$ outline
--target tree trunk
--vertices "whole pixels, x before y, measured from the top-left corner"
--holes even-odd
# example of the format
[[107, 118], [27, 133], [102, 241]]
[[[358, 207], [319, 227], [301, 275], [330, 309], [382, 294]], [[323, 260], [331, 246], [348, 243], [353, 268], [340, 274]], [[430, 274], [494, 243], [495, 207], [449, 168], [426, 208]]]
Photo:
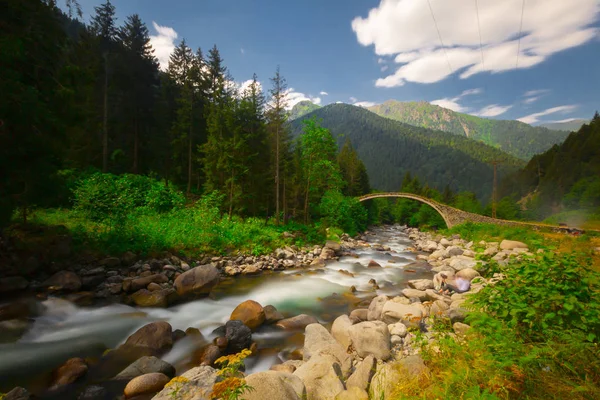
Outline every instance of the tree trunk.
[[103, 115], [103, 152], [103, 165], [102, 169], [106, 174], [108, 166], [108, 139], [107, 116], [108, 92], [108, 57], [106, 53], [104, 55], [104, 69], [105, 75], [104, 84]]

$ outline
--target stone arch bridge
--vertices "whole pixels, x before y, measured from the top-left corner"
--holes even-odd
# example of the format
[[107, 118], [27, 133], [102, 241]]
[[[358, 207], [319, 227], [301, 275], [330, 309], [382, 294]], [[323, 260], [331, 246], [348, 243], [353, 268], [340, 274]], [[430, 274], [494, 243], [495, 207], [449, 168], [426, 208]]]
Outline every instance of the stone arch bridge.
[[468, 212], [443, 204], [431, 199], [410, 193], [396, 192], [390, 192], [386, 193], [373, 193], [361, 196], [357, 199], [361, 202], [372, 199], [379, 198], [404, 198], [418, 201], [428, 205], [435, 209], [442, 217], [449, 228], [469, 221], [479, 223], [489, 223], [501, 225], [516, 226], [525, 226], [543, 228], [558, 228], [558, 226], [542, 224], [538, 224], [516, 221], [512, 221], [493, 218]]

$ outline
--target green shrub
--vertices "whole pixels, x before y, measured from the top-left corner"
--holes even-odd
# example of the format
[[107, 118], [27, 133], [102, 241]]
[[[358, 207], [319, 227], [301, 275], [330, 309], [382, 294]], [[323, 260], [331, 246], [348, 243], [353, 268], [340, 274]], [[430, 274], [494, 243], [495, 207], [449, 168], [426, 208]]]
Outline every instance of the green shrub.
[[367, 211], [357, 199], [353, 197], [345, 197], [341, 192], [332, 190], [326, 192], [322, 198], [319, 207], [320, 213], [323, 219], [323, 223], [330, 227], [335, 227], [343, 229], [348, 234], [353, 235], [360, 231], [366, 229], [368, 217]]

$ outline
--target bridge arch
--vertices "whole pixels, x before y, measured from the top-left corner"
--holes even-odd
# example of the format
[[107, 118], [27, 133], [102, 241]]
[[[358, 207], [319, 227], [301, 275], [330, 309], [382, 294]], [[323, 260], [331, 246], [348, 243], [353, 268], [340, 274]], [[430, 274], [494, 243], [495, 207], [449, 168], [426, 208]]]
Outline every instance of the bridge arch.
[[377, 198], [404, 198], [408, 199], [415, 200], [428, 205], [438, 212], [443, 219], [446, 224], [448, 228], [452, 228], [455, 224], [451, 221], [450, 216], [446, 214], [440, 204], [432, 200], [425, 197], [409, 193], [397, 192], [389, 192], [385, 193], [373, 193], [362, 196], [358, 198], [359, 202]]

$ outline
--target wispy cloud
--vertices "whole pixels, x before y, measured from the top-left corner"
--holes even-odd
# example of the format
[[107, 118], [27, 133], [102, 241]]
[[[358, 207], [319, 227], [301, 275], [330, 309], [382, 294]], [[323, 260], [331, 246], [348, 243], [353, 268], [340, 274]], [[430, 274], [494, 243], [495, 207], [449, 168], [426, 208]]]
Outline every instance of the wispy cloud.
[[158, 60], [162, 70], [166, 70], [168, 66], [169, 58], [175, 47], [175, 41], [178, 36], [177, 32], [173, 28], [159, 25], [154, 21], [152, 21], [152, 25], [157, 35], [150, 35], [150, 42], [154, 50], [154, 53]]
[[360, 101], [362, 102], [357, 102], [353, 104], [356, 106], [357, 106], [361, 107], [366, 108], [376, 105], [376, 103], [375, 102], [365, 101]]
[[523, 96], [524, 98], [523, 103], [528, 104], [532, 104], [547, 94], [550, 93], [550, 89], [538, 89], [536, 90], [530, 90], [524, 93]]
[[327, 92], [323, 91], [322, 90], [319, 94], [323, 96], [327, 96], [329, 94]]
[[564, 106], [559, 106], [547, 109], [543, 111], [536, 113], [531, 114], [517, 119], [525, 123], [532, 124], [538, 122], [540, 117], [552, 114], [559, 113], [566, 114], [571, 112], [577, 108], [577, 105], [562, 105]]
[[494, 117], [503, 114], [513, 107], [512, 105], [506, 105], [504, 106], [496, 104], [492, 104], [482, 108], [482, 109], [475, 114], [476, 115], [483, 117]]
[[293, 108], [293, 106], [302, 101], [310, 101], [315, 104], [320, 105], [323, 100], [319, 97], [309, 95], [299, 92], [295, 91], [294, 88], [289, 88], [286, 94], [287, 108], [289, 109]]
[[435, 100], [430, 102], [432, 104], [458, 112], [465, 112], [470, 109], [459, 104], [459, 102], [462, 98], [466, 96], [475, 95], [483, 93], [483, 89], [479, 88], [474, 88], [465, 90], [459, 95], [455, 97], [451, 98], [444, 98]]

